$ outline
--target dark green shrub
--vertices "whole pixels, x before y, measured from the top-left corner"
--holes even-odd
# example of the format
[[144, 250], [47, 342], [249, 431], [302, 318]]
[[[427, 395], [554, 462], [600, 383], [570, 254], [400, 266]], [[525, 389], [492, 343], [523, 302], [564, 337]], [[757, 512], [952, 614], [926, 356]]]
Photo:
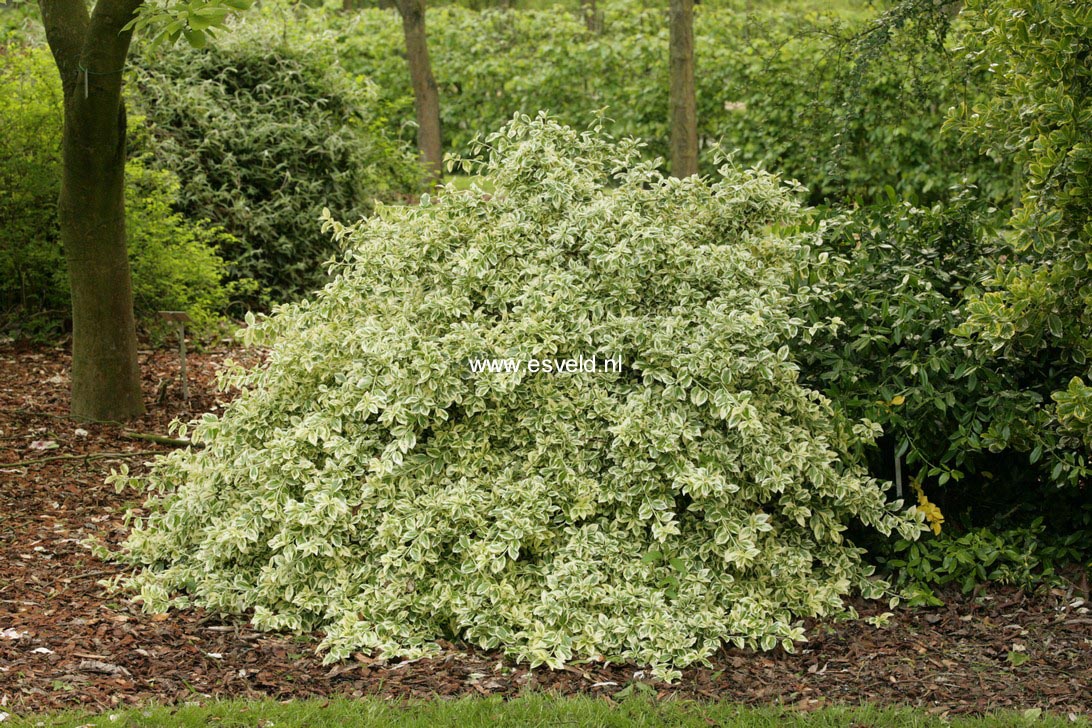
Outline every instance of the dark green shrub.
[[[63, 328], [69, 315], [69, 292], [66, 265], [60, 243], [56, 207], [60, 179], [61, 93], [56, 69], [47, 49], [10, 45], [0, 46], [0, 151], [0, 300], [4, 326], [31, 335], [52, 334]], [[227, 268], [216, 250], [230, 238], [214, 227], [190, 222], [173, 208], [178, 185], [171, 173], [149, 171], [139, 159], [127, 164], [126, 204], [128, 244], [137, 317], [149, 332], [158, 328], [158, 310], [186, 310], [194, 320], [195, 334], [212, 333], [221, 319], [235, 290], [222, 284]]]
[[1043, 518], [1036, 518], [1029, 526], [999, 530], [984, 527], [971, 529], [959, 535], [946, 534], [936, 537], [926, 537], [914, 542], [901, 539], [894, 542], [891, 555], [879, 559], [895, 576], [895, 581], [909, 597], [909, 604], [942, 605], [935, 589], [955, 585], [966, 595], [977, 586], [991, 582], [1015, 586], [1028, 591], [1043, 583], [1051, 585], [1065, 583], [1061, 573], [1068, 565], [1084, 563], [1087, 568], [1089, 558], [1088, 539], [1092, 532], [1082, 531], [1061, 535], [1049, 533]]
[[1033, 412], [1042, 394], [1020, 393], [1012, 376], [981, 366], [973, 354], [949, 332], [960, 323], [963, 298], [989, 268], [997, 252], [987, 242], [978, 205], [968, 193], [948, 204], [925, 209], [898, 202], [856, 210], [826, 222], [828, 246], [844, 261], [840, 273], [827, 281], [824, 302], [807, 313], [814, 321], [835, 320], [836, 327], [823, 330], [799, 349], [805, 378], [819, 388], [853, 419], [868, 418], [884, 427], [883, 448], [872, 455], [874, 471], [892, 478], [896, 456], [905, 466], [906, 480], [942, 484], [984, 469], [985, 433], [1001, 407]]
[[851, 211], [824, 221], [828, 246], [839, 260], [838, 272], [823, 282], [824, 297], [801, 315], [814, 322], [834, 321], [797, 346], [804, 380], [824, 393], [851, 419], [869, 419], [884, 428], [878, 446], [863, 451], [875, 476], [893, 479], [899, 471], [905, 492], [920, 486], [948, 517], [966, 518], [969, 524], [1006, 528], [1026, 524], [1037, 515], [1045, 517], [1061, 532], [1077, 527], [1070, 516], [1080, 507], [1080, 494], [1062, 496], [1051, 484], [1062, 482], [1060, 469], [1044, 453], [1063, 442], [1045, 406], [1058, 382], [1056, 365], [1051, 359], [987, 357], [957, 334], [968, 302], [976, 300], [996, 261], [1013, 253], [996, 231], [997, 220], [987, 216], [968, 190], [947, 203], [924, 210], [902, 202]]
[[322, 284], [326, 277], [325, 263], [336, 250], [331, 238], [320, 230], [318, 219], [325, 207], [346, 220], [360, 217], [372, 210], [372, 199], [414, 189], [418, 175], [416, 163], [406, 146], [388, 139], [377, 95], [369, 82], [341, 71], [328, 38], [320, 34], [309, 36], [291, 27], [273, 11], [254, 11], [206, 49], [196, 49], [180, 44], [162, 52], [135, 53], [137, 105], [145, 115], [155, 144], [155, 163], [174, 172], [182, 182], [179, 203], [188, 216], [214, 220], [234, 237], [222, 250], [233, 278], [254, 278], [269, 301], [284, 301]]

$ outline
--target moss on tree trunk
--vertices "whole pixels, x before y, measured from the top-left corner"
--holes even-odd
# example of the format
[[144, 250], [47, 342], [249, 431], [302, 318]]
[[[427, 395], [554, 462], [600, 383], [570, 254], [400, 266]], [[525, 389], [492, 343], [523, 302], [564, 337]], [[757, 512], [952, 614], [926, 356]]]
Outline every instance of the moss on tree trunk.
[[125, 225], [124, 185], [126, 117], [121, 95], [122, 73], [132, 33], [121, 31], [142, 0], [99, 0], [90, 13], [82, 0], [39, 0], [49, 45], [60, 73], [64, 95], [63, 167], [59, 208], [60, 231], [70, 278], [73, 318], [71, 414], [79, 419], [126, 420], [143, 413]]

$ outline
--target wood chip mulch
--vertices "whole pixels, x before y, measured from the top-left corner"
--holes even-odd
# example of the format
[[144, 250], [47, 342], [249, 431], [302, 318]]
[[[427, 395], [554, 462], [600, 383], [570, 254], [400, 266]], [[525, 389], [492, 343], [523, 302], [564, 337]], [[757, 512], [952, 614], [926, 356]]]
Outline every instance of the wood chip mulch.
[[[809, 641], [794, 654], [723, 649], [712, 668], [687, 669], [677, 685], [658, 683], [639, 667], [574, 664], [564, 670], [528, 669], [495, 653], [446, 643], [439, 658], [390, 664], [365, 656], [327, 667], [315, 653], [318, 637], [257, 633], [242, 619], [222, 619], [198, 609], [147, 616], [123, 594], [110, 593], [98, 583], [121, 570], [91, 555], [89, 537], [115, 546], [125, 535], [124, 511], [134, 505], [132, 493], [117, 495], [102, 479], [122, 461], [139, 470], [149, 456], [130, 454], [167, 450], [171, 447], [131, 438], [126, 432], [167, 434], [168, 422], [222, 406], [229, 396], [215, 392], [211, 376], [225, 357], [252, 363], [259, 355], [227, 348], [189, 355], [190, 403], [181, 402], [177, 354], [170, 350], [141, 352], [149, 414], [125, 426], [77, 423], [66, 418], [69, 358], [65, 350], [0, 342], [0, 464], [62, 456], [79, 456], [0, 470], [0, 711], [15, 714], [79, 707], [98, 710], [151, 701], [169, 703], [219, 697], [380, 696], [410, 698], [469, 695], [514, 696], [533, 689], [607, 698], [638, 681], [662, 696], [732, 700], [749, 704], [780, 703], [810, 710], [823, 704], [907, 704], [941, 715], [975, 713], [1004, 708], [1040, 708], [1062, 714], [1092, 715], [1092, 615], [1079, 588], [1045, 590], [1032, 595], [992, 586], [972, 597], [951, 594], [944, 609], [898, 609], [886, 629], [862, 623], [808, 621]], [[885, 604], [856, 603], [863, 616], [884, 611]]]

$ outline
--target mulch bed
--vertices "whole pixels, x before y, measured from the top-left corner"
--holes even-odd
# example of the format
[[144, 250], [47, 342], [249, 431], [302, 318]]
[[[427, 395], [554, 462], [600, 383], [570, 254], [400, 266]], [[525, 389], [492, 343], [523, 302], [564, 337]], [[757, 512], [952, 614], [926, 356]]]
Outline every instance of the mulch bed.
[[[124, 511], [134, 505], [132, 491], [118, 496], [102, 479], [122, 462], [139, 471], [152, 452], [171, 448], [130, 437], [131, 432], [167, 434], [168, 422], [222, 406], [230, 397], [211, 386], [215, 369], [226, 357], [253, 363], [259, 355], [243, 351], [213, 350], [189, 356], [191, 400], [183, 404], [177, 379], [177, 355], [171, 351], [147, 351], [140, 354], [149, 413], [129, 425], [82, 424], [66, 419], [68, 354], [62, 349], [0, 344], [0, 463], [73, 456], [0, 472], [0, 710], [15, 714], [78, 707], [97, 710], [150, 701], [168, 703], [218, 697], [380, 696], [406, 698], [470, 695], [514, 696], [532, 689], [607, 698], [637, 681], [648, 685], [658, 696], [732, 700], [750, 704], [780, 703], [810, 709], [823, 704], [892, 703], [919, 706], [935, 714], [964, 714], [1004, 708], [1035, 708], [1079, 715], [1092, 715], [1092, 616], [1078, 589], [1052, 589], [1031, 595], [993, 586], [971, 598], [951, 594], [944, 609], [899, 609], [886, 629], [850, 622], [808, 622], [809, 641], [794, 654], [723, 649], [712, 668], [688, 669], [676, 685], [657, 683], [638, 667], [573, 664], [564, 670], [528, 669], [495, 653], [449, 644], [438, 658], [390, 664], [361, 655], [346, 663], [324, 666], [315, 652], [318, 637], [255, 633], [243, 619], [221, 618], [198, 609], [147, 616], [123, 594], [111, 593], [98, 583], [119, 573], [121, 568], [93, 556], [88, 538], [115, 545], [125, 536]], [[886, 604], [856, 603], [863, 616], [884, 611]]]

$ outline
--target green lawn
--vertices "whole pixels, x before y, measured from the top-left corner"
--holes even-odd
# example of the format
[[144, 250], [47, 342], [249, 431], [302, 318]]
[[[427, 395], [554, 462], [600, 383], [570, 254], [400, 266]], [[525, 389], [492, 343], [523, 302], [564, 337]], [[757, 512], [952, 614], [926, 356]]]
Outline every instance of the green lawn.
[[777, 707], [751, 708], [725, 703], [709, 704], [686, 701], [651, 701], [637, 696], [614, 704], [591, 698], [560, 698], [543, 695], [535, 695], [506, 702], [496, 698], [422, 701], [409, 703], [384, 701], [380, 699], [278, 702], [273, 700], [258, 702], [228, 701], [189, 706], [144, 708], [98, 714], [74, 713], [47, 716], [9, 717], [6, 726], [113, 726], [248, 726], [265, 728], [363, 726], [439, 728], [444, 725], [465, 728], [504, 726], [571, 726], [590, 727], [627, 726], [762, 727], [799, 726], [912, 727], [927, 726], [1089, 726], [1085, 718], [1075, 722], [1064, 716], [1040, 715], [1038, 711], [1010, 712], [975, 718], [929, 716], [922, 711], [906, 708], [854, 708], [828, 707], [809, 712]]

